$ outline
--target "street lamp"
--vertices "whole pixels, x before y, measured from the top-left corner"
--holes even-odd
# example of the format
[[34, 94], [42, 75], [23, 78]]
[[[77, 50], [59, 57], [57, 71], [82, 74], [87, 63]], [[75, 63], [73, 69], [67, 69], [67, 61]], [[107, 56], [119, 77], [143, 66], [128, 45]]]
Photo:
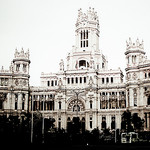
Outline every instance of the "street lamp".
[[32, 117], [31, 124], [31, 143], [33, 143], [33, 92], [32, 95], [32, 99], [31, 97], [32, 105], [32, 114], [31, 119]]
[[[42, 125], [42, 143], [44, 143], [44, 99], [43, 101], [43, 112]], [[46, 95], [44, 96], [45, 98], [46, 101]]]

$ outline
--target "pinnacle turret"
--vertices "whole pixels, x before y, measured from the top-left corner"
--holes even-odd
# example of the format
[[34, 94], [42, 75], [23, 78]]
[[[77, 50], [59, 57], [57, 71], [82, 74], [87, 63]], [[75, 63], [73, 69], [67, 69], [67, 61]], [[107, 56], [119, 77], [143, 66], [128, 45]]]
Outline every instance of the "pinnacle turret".
[[89, 7], [89, 10], [87, 10], [87, 13], [83, 13], [81, 7], [78, 11], [78, 16], [76, 24], [76, 27], [78, 27], [78, 25], [79, 25], [86, 22], [87, 24], [88, 22], [90, 26], [90, 24], [93, 25], [99, 25], [99, 20], [97, 14], [97, 13], [94, 9], [94, 8]]
[[135, 43], [133, 42], [132, 41], [130, 37], [128, 42], [127, 40], [126, 43], [126, 49], [127, 51], [132, 50], [142, 50], [143, 52], [144, 48], [143, 39], [141, 43], [140, 44], [138, 37]]

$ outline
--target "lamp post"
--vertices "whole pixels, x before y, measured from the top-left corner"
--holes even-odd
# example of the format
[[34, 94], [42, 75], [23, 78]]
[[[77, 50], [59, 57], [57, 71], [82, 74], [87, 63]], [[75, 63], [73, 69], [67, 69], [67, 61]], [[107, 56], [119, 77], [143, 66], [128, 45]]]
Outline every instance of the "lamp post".
[[43, 101], [43, 112], [42, 116], [43, 114], [42, 123], [42, 143], [44, 143], [44, 99]]
[[31, 123], [31, 143], [33, 143], [33, 93], [32, 95], [31, 101], [32, 103], [32, 113], [31, 120], [32, 118]]
[[117, 140], [116, 137], [116, 106], [115, 108], [115, 144]]

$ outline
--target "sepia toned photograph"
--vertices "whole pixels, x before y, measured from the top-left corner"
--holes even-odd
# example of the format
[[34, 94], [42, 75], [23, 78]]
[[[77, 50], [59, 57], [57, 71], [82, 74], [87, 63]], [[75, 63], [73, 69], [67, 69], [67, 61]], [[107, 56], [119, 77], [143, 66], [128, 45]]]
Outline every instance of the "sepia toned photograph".
[[150, 0], [0, 0], [0, 144], [5, 144], [10, 143], [11, 146], [18, 144], [28, 146], [36, 146], [40, 145], [45, 146], [49, 149], [66, 148], [74, 150], [80, 149], [93, 150], [110, 148], [113, 149], [150, 149], [150, 39]]

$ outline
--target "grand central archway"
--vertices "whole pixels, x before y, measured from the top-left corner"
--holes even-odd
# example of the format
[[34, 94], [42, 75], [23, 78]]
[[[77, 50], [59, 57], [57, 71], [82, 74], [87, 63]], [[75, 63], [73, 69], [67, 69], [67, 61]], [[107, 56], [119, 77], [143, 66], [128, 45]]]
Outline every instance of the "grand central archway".
[[77, 99], [73, 97], [69, 99], [68, 102], [67, 112], [68, 116], [67, 121], [67, 131], [70, 133], [83, 133], [85, 130], [85, 107], [84, 100], [83, 100], [80, 98]]

